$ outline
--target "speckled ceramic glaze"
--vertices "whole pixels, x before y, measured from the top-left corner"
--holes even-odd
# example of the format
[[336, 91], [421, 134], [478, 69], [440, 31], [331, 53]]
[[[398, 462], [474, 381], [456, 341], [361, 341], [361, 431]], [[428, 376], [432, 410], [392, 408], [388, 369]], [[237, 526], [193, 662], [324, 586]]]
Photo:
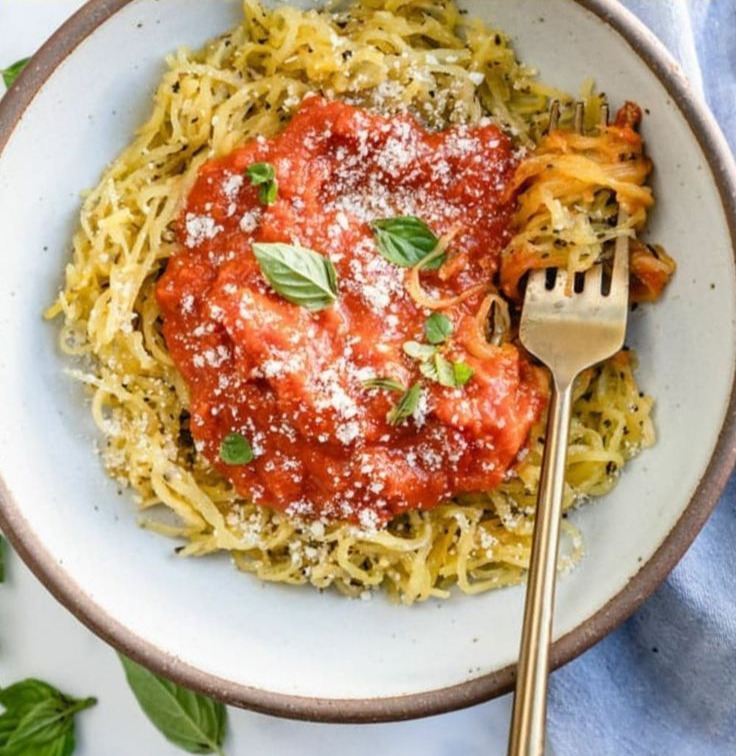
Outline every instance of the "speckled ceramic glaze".
[[[379, 599], [364, 603], [304, 588], [266, 585], [231, 568], [226, 558], [178, 560], [167, 540], [139, 529], [132, 502], [105, 475], [91, 447], [95, 434], [82, 388], [62, 373], [65, 365], [55, 345], [56, 329], [40, 318], [61, 283], [82, 189], [95, 184], [104, 166], [128, 141], [148, 110], [165, 54], [181, 44], [195, 46], [238, 22], [238, 2], [223, 0], [93, 0], [47, 44], [0, 106], [0, 344], [2, 526], [34, 571], [69, 609], [112, 644], [177, 680], [239, 705], [292, 717], [363, 721], [421, 716], [473, 703], [507, 690], [512, 683], [523, 604], [522, 588], [404, 608]], [[657, 167], [654, 182], [659, 201], [650, 233], [678, 259], [679, 269], [660, 306], [640, 309], [632, 316], [630, 342], [640, 351], [640, 383], [657, 398], [658, 445], [633, 462], [614, 493], [574, 514], [588, 549], [583, 563], [559, 584], [554, 659], [558, 665], [585, 649], [629, 614], [661, 580], [687, 547], [715, 502], [734, 459], [734, 262], [730, 229], [734, 224], [734, 167], [711, 117], [692, 95], [677, 68], [650, 34], [618, 5], [602, 0], [478, 0], [466, 3], [470, 12], [493, 21], [513, 35], [523, 59], [541, 69], [546, 80], [574, 91], [585, 76], [594, 76], [615, 104], [631, 97], [650, 110], [643, 132]]]

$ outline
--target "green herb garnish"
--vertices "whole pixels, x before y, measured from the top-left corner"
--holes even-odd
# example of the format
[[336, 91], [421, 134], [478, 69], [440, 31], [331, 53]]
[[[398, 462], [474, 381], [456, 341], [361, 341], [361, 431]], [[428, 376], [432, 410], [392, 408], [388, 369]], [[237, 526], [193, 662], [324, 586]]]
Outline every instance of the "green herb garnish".
[[0, 690], [0, 704], [5, 708], [0, 718], [0, 753], [9, 756], [71, 756], [75, 746], [75, 714], [96, 704], [96, 698], [76, 699], [68, 696], [44, 682], [34, 679], [27, 679]]
[[225, 463], [229, 465], [239, 465], [246, 464], [252, 461], [253, 457], [253, 451], [247, 439], [239, 433], [234, 432], [227, 435], [221, 443], [219, 453], [220, 459]]
[[430, 380], [450, 388], [457, 388], [466, 384], [474, 373], [473, 368], [463, 362], [451, 362], [439, 351], [438, 347], [419, 343], [414, 341], [410, 341], [403, 344], [403, 349], [406, 354], [420, 363], [419, 368], [422, 375]]
[[120, 659], [124, 668], [128, 683], [141, 708], [153, 725], [172, 743], [190, 753], [204, 754], [213, 753], [224, 756], [221, 746], [225, 738], [227, 726], [227, 711], [223, 705], [156, 675], [121, 654]]
[[[371, 225], [380, 251], [384, 258], [401, 267], [413, 267], [420, 263], [434, 252], [440, 241], [424, 222], [414, 216], [399, 216], [392, 218], [375, 220]], [[442, 253], [427, 263], [425, 267], [430, 270], [438, 269], [445, 261], [446, 255]]]
[[25, 68], [30, 60], [30, 58], [24, 58], [14, 63], [6, 69], [0, 69], [0, 74], [7, 89], [11, 87], [11, 86]]
[[367, 389], [380, 389], [403, 393], [406, 389], [402, 384], [394, 379], [386, 377], [379, 377], [362, 381], [362, 386]]
[[403, 344], [403, 350], [410, 358], [418, 360], [427, 360], [433, 357], [438, 349], [434, 346], [426, 345], [415, 341], [408, 341]]
[[421, 397], [421, 384], [415, 383], [412, 387], [406, 390], [395, 406], [391, 409], [387, 415], [387, 422], [393, 426], [400, 424], [404, 420], [413, 415], [417, 408]]
[[420, 368], [420, 372], [426, 377], [444, 386], [452, 388], [456, 387], [453, 365], [440, 353], [436, 353], [431, 359], [421, 363]]
[[294, 245], [279, 243], [254, 243], [252, 249], [263, 273], [274, 290], [289, 301], [313, 311], [320, 310], [332, 305], [337, 298], [337, 278], [334, 266], [328, 259], [312, 250]]
[[474, 369], [465, 362], [456, 362], [452, 364], [454, 375], [455, 385], [459, 387], [467, 384], [474, 374]]
[[263, 205], [269, 205], [274, 203], [278, 196], [278, 182], [276, 178], [274, 165], [264, 162], [253, 164], [246, 169], [246, 173], [251, 181], [251, 185], [259, 187], [259, 202]]
[[453, 325], [451, 320], [445, 315], [441, 313], [433, 313], [425, 323], [425, 334], [429, 343], [435, 345], [443, 343], [450, 337], [453, 332]]

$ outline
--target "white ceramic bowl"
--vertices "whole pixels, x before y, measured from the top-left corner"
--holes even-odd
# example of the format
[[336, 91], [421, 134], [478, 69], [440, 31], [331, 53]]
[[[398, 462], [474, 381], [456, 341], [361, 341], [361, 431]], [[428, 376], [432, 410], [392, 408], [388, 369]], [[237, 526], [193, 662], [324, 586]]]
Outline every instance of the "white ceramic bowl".
[[[523, 590], [514, 589], [403, 608], [383, 600], [349, 601], [333, 593], [265, 584], [235, 571], [224, 557], [184, 561], [173, 556], [171, 542], [139, 529], [129, 496], [119, 495], [92, 452], [93, 428], [82, 389], [63, 374], [64, 363], [55, 346], [56, 328], [42, 321], [41, 312], [59, 289], [83, 188], [94, 185], [105, 164], [130, 140], [134, 129], [143, 120], [166, 53], [180, 45], [196, 46], [239, 21], [238, 2], [227, 0], [93, 0], [47, 44], [0, 106], [0, 345], [2, 527], [48, 589], [107, 641], [166, 675], [233, 703], [293, 717], [359, 721], [419, 716], [470, 704], [510, 688], [522, 617]], [[631, 341], [641, 356], [640, 383], [657, 398], [658, 445], [630, 464], [615, 493], [574, 515], [584, 534], [588, 556], [559, 584], [554, 662], [560, 664], [588, 647], [633, 611], [680, 557], [711, 509], [732, 466], [736, 439], [733, 400], [735, 283], [732, 241], [736, 187], [732, 159], [710, 115], [695, 99], [676, 66], [646, 29], [616, 4], [600, 0], [487, 0], [466, 3], [472, 13], [486, 17], [513, 34], [523, 59], [539, 67], [546, 80], [575, 91], [583, 77], [595, 76], [614, 104], [631, 97], [650, 110], [643, 130], [657, 167], [654, 184], [659, 200], [650, 233], [675, 255], [680, 268], [661, 305], [638, 309], [631, 322]]]

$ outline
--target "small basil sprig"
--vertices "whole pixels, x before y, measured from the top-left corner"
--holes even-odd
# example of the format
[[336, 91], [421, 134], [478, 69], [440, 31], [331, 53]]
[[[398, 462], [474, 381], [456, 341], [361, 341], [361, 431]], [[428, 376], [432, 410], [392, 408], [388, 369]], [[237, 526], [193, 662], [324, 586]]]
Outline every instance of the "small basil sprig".
[[440, 352], [436, 352], [431, 359], [425, 361], [420, 364], [420, 371], [425, 377], [446, 387], [456, 388], [453, 366]]
[[413, 359], [421, 361], [427, 360], [433, 357], [437, 351], [436, 346], [427, 345], [414, 341], [409, 341], [404, 343], [402, 348], [406, 355]]
[[219, 451], [220, 458], [225, 464], [232, 465], [240, 465], [247, 464], [253, 460], [253, 453], [251, 445], [243, 435], [236, 432], [234, 432], [227, 435], [221, 443]]
[[474, 373], [473, 368], [463, 362], [451, 362], [444, 357], [440, 352], [436, 352], [431, 359], [425, 361], [420, 364], [420, 371], [425, 377], [446, 387], [453, 388], [457, 388], [465, 385], [472, 377]]
[[426, 345], [413, 341], [403, 343], [403, 350], [407, 355], [420, 363], [419, 368], [422, 375], [430, 380], [450, 388], [458, 388], [465, 385], [472, 378], [474, 371], [472, 367], [463, 362], [450, 362], [439, 350], [437, 346]]
[[76, 699], [68, 696], [44, 682], [34, 679], [27, 679], [0, 690], [0, 704], [5, 708], [0, 718], [0, 753], [4, 756], [71, 756], [75, 747], [75, 714], [96, 704], [96, 698]]
[[25, 68], [30, 60], [30, 58], [24, 58], [16, 62], [4, 69], [0, 69], [0, 74], [7, 89], [11, 87], [11, 86]]
[[413, 415], [418, 407], [421, 396], [421, 384], [415, 383], [412, 387], [405, 391], [395, 406], [391, 409], [387, 415], [387, 422], [393, 426], [400, 424], [404, 420]]
[[[439, 240], [424, 222], [418, 218], [411, 216], [400, 216], [392, 218], [375, 220], [371, 225], [379, 250], [384, 258], [401, 267], [414, 267], [436, 250]], [[442, 254], [429, 261], [424, 267], [429, 270], [439, 269], [445, 261], [446, 255]]]
[[431, 344], [436, 345], [444, 342], [453, 334], [453, 325], [451, 320], [445, 315], [441, 313], [433, 313], [427, 320], [424, 327], [427, 340]]
[[278, 196], [278, 182], [276, 178], [275, 169], [272, 164], [265, 162], [253, 164], [246, 169], [246, 175], [251, 179], [251, 186], [259, 186], [259, 202], [263, 205], [269, 205], [274, 203]]
[[475, 372], [471, 366], [464, 362], [455, 362], [452, 364], [454, 376], [456, 386], [465, 386], [473, 376]]
[[303, 247], [281, 243], [254, 243], [252, 248], [261, 270], [273, 289], [288, 301], [314, 311], [320, 310], [330, 306], [336, 301], [338, 292], [336, 271], [331, 261], [314, 251]]
[[155, 675], [121, 654], [120, 658], [130, 687], [143, 711], [154, 726], [172, 743], [190, 753], [203, 754], [212, 753], [224, 756], [221, 746], [225, 738], [227, 726], [227, 711], [222, 704]]

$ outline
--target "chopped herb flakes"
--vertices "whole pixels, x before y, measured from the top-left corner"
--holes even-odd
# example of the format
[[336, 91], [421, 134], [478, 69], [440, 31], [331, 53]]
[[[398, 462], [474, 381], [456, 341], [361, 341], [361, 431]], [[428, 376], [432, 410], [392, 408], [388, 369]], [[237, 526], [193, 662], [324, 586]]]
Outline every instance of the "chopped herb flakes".
[[234, 432], [227, 435], [221, 443], [219, 452], [220, 458], [225, 464], [232, 465], [239, 465], [246, 464], [252, 461], [253, 457], [253, 452], [250, 444], [246, 438], [238, 433]]
[[387, 415], [387, 422], [391, 425], [397, 425], [414, 414], [419, 405], [421, 394], [421, 384], [415, 383], [410, 389], [406, 390], [397, 403]]
[[398, 392], [405, 392], [405, 387], [401, 383], [393, 379], [385, 377], [378, 377], [380, 378], [369, 379], [362, 382], [363, 387], [367, 389], [380, 389]]
[[259, 202], [263, 205], [269, 205], [274, 203], [278, 196], [278, 182], [276, 178], [274, 165], [268, 163], [254, 163], [246, 169], [246, 173], [251, 181], [251, 185], [259, 187]]
[[450, 319], [445, 315], [441, 313], [433, 313], [427, 320], [425, 324], [425, 334], [429, 343], [435, 345], [445, 342], [453, 334], [453, 325]]

